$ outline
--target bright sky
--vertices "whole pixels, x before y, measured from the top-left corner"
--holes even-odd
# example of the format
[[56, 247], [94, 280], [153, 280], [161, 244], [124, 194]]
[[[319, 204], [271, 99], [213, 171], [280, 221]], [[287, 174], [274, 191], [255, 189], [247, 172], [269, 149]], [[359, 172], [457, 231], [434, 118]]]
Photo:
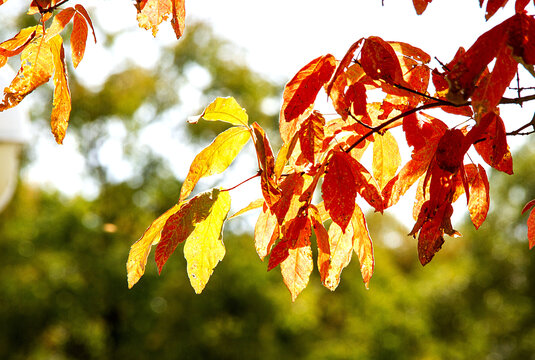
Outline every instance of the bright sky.
[[[513, 1], [486, 24], [483, 10], [479, 8], [477, 0], [434, 0], [422, 16], [417, 16], [410, 0], [385, 0], [384, 8], [379, 0], [280, 0], [262, 1], [240, 0], [186, 0], [187, 23], [193, 20], [202, 20], [210, 24], [218, 35], [231, 41], [245, 50], [248, 64], [257, 71], [277, 81], [286, 82], [303, 66], [317, 56], [330, 53], [341, 59], [349, 46], [359, 38], [374, 35], [390, 40], [404, 41], [421, 48], [444, 62], [450, 61], [459, 46], [469, 47], [481, 33], [513, 14]], [[119, 54], [134, 60], [141, 65], [148, 67], [155, 66], [159, 45], [176, 41], [169, 23], [162, 24], [156, 40], [149, 32], [137, 28], [135, 9], [131, 1], [117, 0], [79, 1], [83, 4], [94, 4], [94, 8], [88, 7], [93, 19], [112, 31], [130, 29], [116, 46], [113, 53], [106, 52], [99, 44], [88, 46], [84, 60], [75, 72], [90, 84], [98, 85], [106, 75], [114, 72], [123, 60]], [[39, 133], [38, 144], [42, 149], [39, 161], [26, 172], [25, 178], [60, 188], [68, 194], [80, 192], [90, 194], [94, 189], [82, 180], [81, 167], [83, 156], [73, 151], [74, 141], [67, 133], [64, 146], [57, 146], [48, 134]], [[121, 169], [121, 151], [120, 139], [126, 135], [117, 127], [118, 140], [107, 148], [107, 157]], [[182, 164], [176, 164], [175, 172], [183, 179], [195, 154], [189, 152]], [[162, 140], [160, 133], [159, 144], [169, 149], [177, 146], [177, 139]], [[12, 1], [0, 7], [0, 24], [3, 8], [16, 2]], [[176, 117], [165, 124], [176, 127]], [[176, 114], [181, 120], [193, 114]], [[189, 150], [181, 148], [182, 152]]]

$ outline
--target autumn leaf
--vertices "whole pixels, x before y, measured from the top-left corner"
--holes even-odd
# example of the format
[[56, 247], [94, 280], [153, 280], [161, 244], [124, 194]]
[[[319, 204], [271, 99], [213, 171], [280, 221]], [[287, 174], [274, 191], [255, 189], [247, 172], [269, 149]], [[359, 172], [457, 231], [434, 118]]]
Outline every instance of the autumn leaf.
[[152, 223], [146, 230], [140, 239], [138, 240], [131, 246], [126, 266], [127, 268], [128, 287], [131, 288], [135, 285], [144, 274], [148, 256], [153, 245], [159, 243], [161, 235], [161, 232], [168, 218], [180, 209], [181, 204], [176, 204], [155, 220]]
[[509, 174], [513, 174], [512, 160], [507, 142], [505, 126], [502, 119], [496, 113], [489, 113], [480, 121], [490, 122], [486, 129], [480, 134], [480, 140], [474, 144], [475, 149], [488, 164], [498, 170]]
[[531, 250], [535, 245], [535, 199], [530, 201], [525, 205], [525, 206], [522, 211], [522, 215], [526, 212], [531, 209], [527, 222], [528, 229], [528, 233], [529, 247]]
[[223, 224], [230, 209], [230, 204], [231, 200], [228, 192], [224, 192], [214, 189], [211, 195], [213, 202], [211, 206], [209, 215], [204, 219], [196, 223], [193, 231], [186, 240], [184, 247], [184, 256], [187, 261], [187, 270], [191, 285], [197, 294], [201, 293], [205, 287], [215, 267], [223, 258], [225, 254], [222, 231]]
[[380, 188], [375, 180], [365, 167], [358, 161], [350, 156], [349, 161], [350, 167], [354, 177], [355, 181], [356, 190], [359, 195], [371, 206], [377, 211], [382, 212], [383, 210], [383, 199]]
[[316, 236], [317, 248], [318, 252], [317, 257], [317, 265], [320, 276], [322, 283], [325, 283], [326, 278], [328, 274], [330, 263], [330, 253], [329, 235], [323, 224], [320, 212], [316, 206], [310, 204], [309, 211], [309, 217], [314, 230]]
[[349, 155], [342, 151], [333, 152], [326, 169], [326, 172], [322, 186], [322, 191], [326, 209], [329, 213], [333, 221], [340, 226], [343, 233], [345, 231], [350, 221], [356, 205], [355, 200], [357, 191], [355, 178], [351, 169], [351, 159]]
[[388, 83], [391, 84], [403, 85], [405, 82], [403, 78], [401, 67], [396, 54], [392, 46], [379, 37], [372, 36], [367, 38], [362, 47], [361, 52], [360, 64], [368, 76], [375, 80], [383, 80]]
[[200, 117], [208, 121], [223, 121], [235, 125], [248, 126], [248, 116], [245, 110], [237, 102], [233, 97], [228, 97], [224, 98], [220, 97], [214, 100], [211, 104], [206, 107], [202, 115], [189, 120], [190, 123], [196, 123]]
[[180, 196], [180, 201], [186, 199], [201, 178], [223, 172], [230, 165], [246, 143], [247, 143], [250, 137], [250, 133], [246, 127], [239, 126], [232, 127], [217, 136], [211, 144], [200, 152], [194, 159], [191, 165], [187, 176], [182, 186]]
[[386, 184], [394, 177], [401, 163], [401, 159], [397, 142], [390, 132], [386, 132], [385, 134], [374, 136], [373, 151], [372, 171], [380, 189], [383, 189]]
[[319, 155], [321, 154], [321, 150], [324, 138], [324, 134], [325, 118], [318, 112], [314, 111], [308, 118], [304, 120], [299, 131], [299, 139], [303, 156], [311, 163], [315, 164]]
[[265, 200], [261, 198], [255, 200], [250, 203], [245, 207], [241, 209], [229, 217], [228, 220], [235, 218], [251, 210], [253, 210], [259, 208], [263, 206]]
[[313, 60], [303, 68], [286, 84], [283, 95], [283, 104], [281, 108], [279, 125], [281, 136], [284, 142], [290, 142], [293, 136], [299, 129], [302, 121], [307, 118], [311, 110], [310, 107], [314, 102], [319, 91], [330, 79], [336, 67], [336, 59], [330, 54], [319, 57]]
[[74, 16], [73, 24], [73, 28], [70, 39], [72, 58], [73, 65], [76, 69], [80, 62], [83, 58], [85, 51], [88, 32], [88, 27], [86, 21], [84, 17], [77, 12]]
[[42, 28], [37, 28], [37, 34], [27, 46], [25, 46], [21, 54], [21, 66], [16, 76], [9, 86], [4, 89], [4, 98], [2, 104], [0, 104], [0, 111], [16, 106], [30, 93], [38, 87], [48, 82], [54, 71], [54, 61], [49, 42], [42, 41]]
[[0, 67], [2, 67], [6, 64], [8, 57], [16, 56], [21, 53], [28, 44], [33, 40], [36, 35], [37, 30], [37, 26], [34, 26], [23, 29], [18, 33], [10, 39], [0, 43]]
[[298, 210], [303, 202], [299, 200], [301, 194], [305, 183], [303, 176], [297, 173], [293, 173], [286, 176], [280, 187], [281, 189], [281, 195], [277, 202], [271, 206], [271, 211], [275, 214], [278, 221], [281, 226], [285, 218], [293, 219], [297, 214]]
[[330, 264], [327, 276], [323, 284], [333, 292], [339, 284], [342, 270], [349, 264], [354, 250], [359, 258], [361, 271], [364, 282], [367, 287], [373, 273], [374, 265], [374, 259], [372, 243], [368, 233], [367, 227], [363, 213], [357, 205], [354, 210], [351, 216], [350, 223], [345, 232], [335, 223], [331, 224], [328, 231], [330, 247]]
[[272, 213], [267, 204], [264, 204], [263, 209], [256, 223], [254, 231], [254, 238], [256, 251], [262, 261], [269, 254], [273, 245], [278, 238], [279, 233], [278, 228], [278, 224], [277, 217]]
[[432, 0], [413, 0], [413, 4], [416, 11], [418, 15], [421, 15], [426, 9], [428, 5], [428, 4], [432, 2]]
[[67, 76], [67, 72], [66, 68], [64, 50], [61, 36], [57, 35], [49, 40], [51, 52], [52, 52], [55, 72], [54, 73], [54, 87], [53, 107], [51, 117], [51, 128], [57, 143], [61, 144], [65, 136], [71, 110], [71, 99]]
[[310, 245], [311, 226], [310, 221], [307, 216], [299, 216], [290, 222], [288, 230], [284, 239], [290, 242], [287, 256], [280, 264], [281, 272], [284, 282], [291, 294], [293, 302], [297, 297], [308, 284], [310, 275], [313, 269], [312, 251]]
[[489, 0], [487, 3], [485, 19], [487, 20], [491, 18], [499, 9], [500, 8], [505, 6], [509, 0]]
[[470, 194], [468, 206], [471, 219], [476, 229], [480, 227], [486, 218], [490, 206], [489, 185], [488, 179], [484, 169], [480, 164], [475, 170], [474, 177], [470, 184]]
[[136, 0], [136, 7], [138, 12], [137, 17], [139, 26], [147, 30], [151, 30], [154, 37], [158, 31], [158, 26], [171, 15], [172, 17], [172, 25], [178, 40], [182, 35], [184, 30], [185, 12], [185, 0]]

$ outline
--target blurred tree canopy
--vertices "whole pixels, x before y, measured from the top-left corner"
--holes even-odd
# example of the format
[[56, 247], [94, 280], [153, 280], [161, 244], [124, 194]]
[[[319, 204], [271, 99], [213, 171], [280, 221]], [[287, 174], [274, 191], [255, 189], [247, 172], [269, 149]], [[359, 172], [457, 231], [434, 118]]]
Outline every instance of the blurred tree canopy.
[[[277, 118], [265, 110], [265, 102], [278, 96], [282, 87], [253, 72], [235, 58], [238, 49], [216, 37], [205, 24], [189, 25], [188, 34], [176, 46], [164, 49], [158, 70], [148, 70], [131, 64], [111, 75], [99, 89], [91, 89], [72, 76], [73, 110], [69, 136], [77, 137], [91, 174], [98, 181], [99, 191], [95, 199], [68, 198], [60, 193], [21, 183], [11, 204], [0, 216], [0, 250], [3, 258], [0, 273], [0, 358], [5, 359], [158, 359], [459, 359], [535, 359], [535, 282], [529, 275], [535, 272], [535, 263], [527, 248], [525, 220], [517, 215], [521, 204], [535, 197], [535, 179], [529, 176], [535, 153], [527, 148], [515, 164], [516, 186], [504, 175], [493, 175], [493, 209], [485, 225], [476, 233], [469, 224], [462, 229], [463, 238], [449, 241], [434, 261], [424, 269], [418, 264], [414, 241], [405, 235], [406, 230], [390, 216], [368, 216], [370, 230], [376, 242], [377, 266], [369, 292], [364, 289], [357, 264], [349, 265], [335, 294], [328, 291], [314, 278], [295, 304], [290, 303], [288, 293], [277, 271], [266, 273], [264, 264], [257, 260], [251, 235], [225, 233], [225, 242], [229, 256], [219, 266], [202, 296], [193, 295], [185, 271], [185, 260], [177, 253], [164, 269], [165, 276], [157, 279], [154, 263], [150, 262], [142, 283], [128, 291], [124, 265], [133, 234], [139, 234], [177, 198], [179, 186], [166, 160], [149, 148], [138, 146], [144, 129], [182, 105], [179, 89], [187, 84], [192, 70], [207, 74], [202, 91], [207, 100], [224, 93], [247, 105], [249, 116], [268, 128]], [[110, 170], [103, 162], [103, 145], [114, 136], [109, 131], [110, 124], [119, 124], [129, 130], [123, 145], [127, 159], [134, 168], [135, 179], [111, 181]], [[221, 130], [210, 126], [187, 127], [191, 140], [208, 138]], [[172, 93], [158, 91], [160, 82], [165, 82]], [[33, 115], [49, 114], [50, 109], [38, 109]]]

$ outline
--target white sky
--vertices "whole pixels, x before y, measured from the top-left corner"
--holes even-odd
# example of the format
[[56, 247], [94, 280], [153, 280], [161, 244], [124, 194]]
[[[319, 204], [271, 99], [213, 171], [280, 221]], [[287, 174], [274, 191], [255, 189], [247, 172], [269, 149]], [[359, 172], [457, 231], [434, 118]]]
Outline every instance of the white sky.
[[[404, 41], [421, 48], [444, 62], [449, 62], [459, 46], [469, 47], [478, 36], [514, 13], [513, 1], [487, 23], [484, 19], [484, 10], [479, 8], [477, 0], [434, 0], [422, 16], [416, 16], [411, 0], [384, 0], [385, 6], [381, 6], [381, 0], [279, 0], [263, 1], [241, 0], [186, 0], [187, 23], [193, 20], [202, 20], [210, 24], [218, 35], [231, 41], [245, 50], [247, 63], [255, 70], [277, 81], [286, 82], [303, 66], [319, 55], [331, 53], [340, 59], [349, 46], [359, 38], [372, 35], [379, 36], [386, 40]], [[145, 67], [155, 66], [159, 45], [176, 41], [169, 22], [162, 24], [156, 40], [150, 33], [137, 27], [135, 9], [132, 1], [116, 0], [99, 0], [85, 1], [79, 0], [83, 4], [93, 4], [87, 8], [94, 19], [111, 31], [118, 31], [126, 28], [130, 30], [116, 46], [113, 53], [108, 53], [98, 44], [88, 46], [85, 57], [76, 72], [90, 84], [98, 85], [107, 75], [114, 72], [126, 56]], [[65, 145], [57, 147], [51, 135], [40, 133], [37, 137], [41, 155], [39, 161], [24, 174], [25, 178], [59, 188], [67, 194], [83, 193], [90, 194], [94, 189], [84, 183], [79, 164], [83, 161], [83, 156], [73, 151], [74, 141], [67, 132]], [[162, 140], [161, 133], [158, 142], [159, 146], [184, 152], [183, 162], [176, 164], [175, 173], [183, 179], [195, 154], [186, 147], [178, 148], [177, 139]], [[121, 163], [121, 147], [119, 143], [108, 146], [109, 158]], [[13, 0], [0, 7], [0, 24], [9, 12], [1, 13], [9, 6], [18, 7]], [[176, 127], [176, 117], [164, 123]], [[181, 120], [193, 114], [177, 114]]]

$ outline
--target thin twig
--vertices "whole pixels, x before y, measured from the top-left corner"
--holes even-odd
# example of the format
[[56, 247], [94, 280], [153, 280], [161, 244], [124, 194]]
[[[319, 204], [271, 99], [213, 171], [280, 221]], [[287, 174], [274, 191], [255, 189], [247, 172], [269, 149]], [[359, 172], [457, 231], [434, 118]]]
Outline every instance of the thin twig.
[[249, 181], [256, 177], [260, 176], [261, 174], [261, 170], [259, 170], [256, 174], [250, 177], [236, 185], [230, 188], [226, 189], [222, 189], [221, 191], [228, 191], [232, 190]]

